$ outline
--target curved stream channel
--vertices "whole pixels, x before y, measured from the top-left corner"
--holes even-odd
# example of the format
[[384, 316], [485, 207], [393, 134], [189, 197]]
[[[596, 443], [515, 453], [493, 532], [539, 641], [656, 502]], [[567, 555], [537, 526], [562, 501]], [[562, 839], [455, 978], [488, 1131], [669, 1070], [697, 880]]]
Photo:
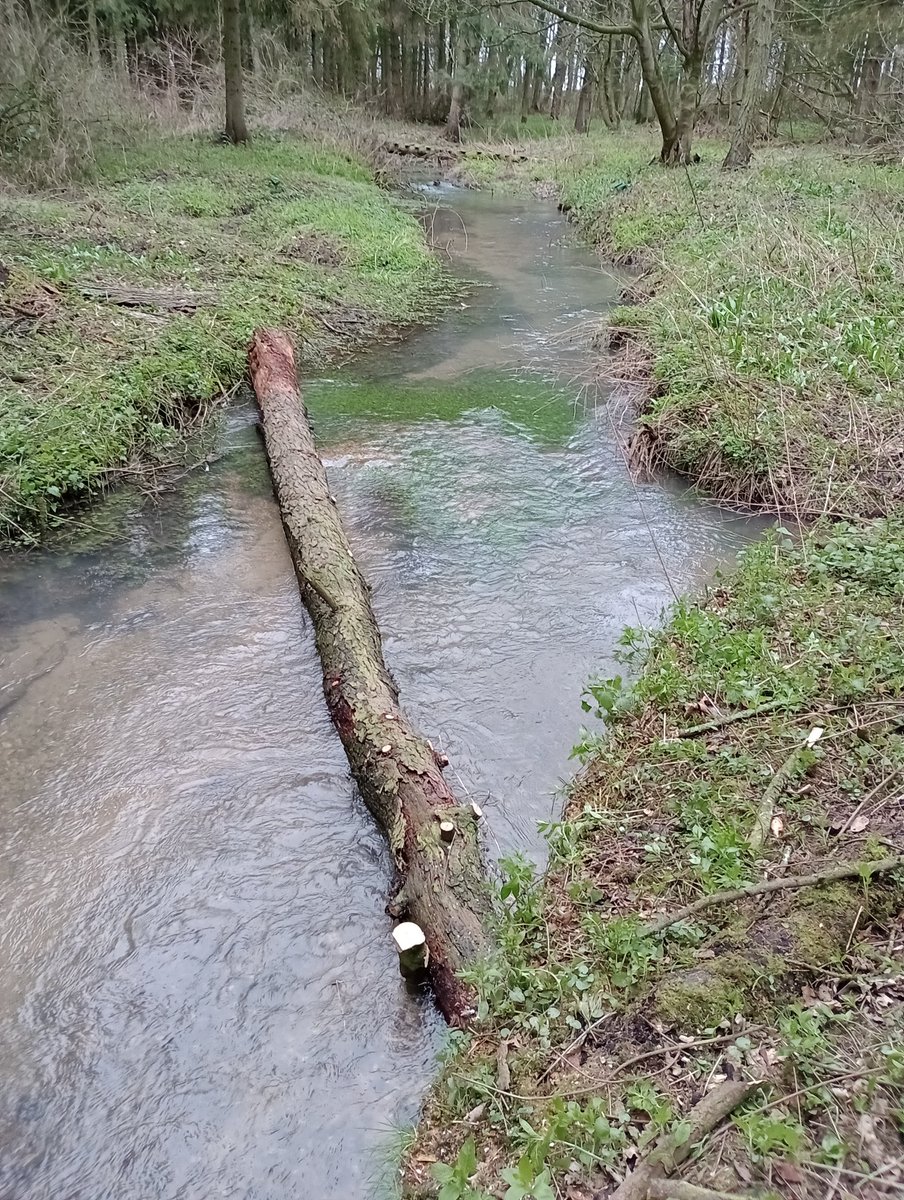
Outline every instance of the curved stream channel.
[[[324, 712], [318, 662], [298, 597], [250, 405], [231, 410], [222, 459], [153, 505], [118, 495], [90, 517], [99, 530], [64, 550], [8, 560], [0, 570], [0, 754], [2, 758], [0, 917], [0, 1197], [6, 1200], [374, 1199], [393, 1126], [415, 1115], [442, 1033], [429, 999], [409, 993], [398, 976], [384, 905], [390, 882], [389, 853], [348, 778], [343, 753]], [[676, 484], [631, 485], [605, 399], [587, 392], [593, 324], [614, 300], [619, 281], [573, 240], [552, 204], [440, 190], [436, 229], [460, 272], [483, 283], [439, 323], [307, 387], [307, 396], [341, 511], [374, 592], [389, 659], [412, 717], [450, 755], [459, 788], [484, 806], [490, 854], [518, 849], [542, 857], [536, 821], [551, 818], [580, 724], [580, 685], [594, 671], [611, 669], [622, 625], [653, 622], [673, 593], [698, 586], [763, 528], [697, 500]]]

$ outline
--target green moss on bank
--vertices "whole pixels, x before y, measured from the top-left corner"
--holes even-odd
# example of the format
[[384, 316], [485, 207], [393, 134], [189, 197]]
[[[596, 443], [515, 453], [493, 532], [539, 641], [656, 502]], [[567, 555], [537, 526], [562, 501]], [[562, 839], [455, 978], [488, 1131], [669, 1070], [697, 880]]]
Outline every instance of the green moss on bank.
[[[171, 462], [220, 397], [242, 377], [249, 336], [258, 324], [285, 324], [302, 338], [305, 364], [314, 365], [385, 327], [410, 322], [433, 310], [447, 285], [413, 212], [379, 189], [363, 162], [297, 139], [260, 136], [247, 149], [222, 146], [201, 138], [168, 138], [101, 157], [93, 185], [52, 197], [11, 191], [0, 197], [0, 257], [6, 278], [0, 300], [0, 536], [32, 540], [68, 506], [107, 485], [136, 463]], [[173, 312], [148, 301], [127, 307], [83, 295], [80, 287], [148, 290], [197, 298], [197, 308]]]

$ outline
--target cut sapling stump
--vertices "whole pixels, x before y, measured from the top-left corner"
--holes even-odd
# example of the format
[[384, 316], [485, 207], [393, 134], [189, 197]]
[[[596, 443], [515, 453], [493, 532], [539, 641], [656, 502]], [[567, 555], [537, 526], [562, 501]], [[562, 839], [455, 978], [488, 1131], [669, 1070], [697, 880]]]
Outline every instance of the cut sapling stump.
[[408, 921], [397, 924], [392, 934], [399, 956], [399, 967], [404, 976], [414, 978], [425, 972], [429, 962], [429, 950], [423, 930], [415, 923]]
[[[394, 916], [409, 918], [394, 934], [403, 970], [421, 956], [441, 1010], [450, 1024], [465, 1025], [474, 1013], [474, 992], [459, 975], [487, 951], [490, 902], [478, 840], [478, 811], [459, 803], [441, 772], [447, 761], [412, 727], [400, 706], [397, 688], [383, 658], [380, 633], [371, 606], [368, 587], [354, 559], [329, 488], [298, 387], [293, 349], [289, 336], [281, 330], [257, 330], [249, 356], [251, 377], [262, 415], [262, 429], [273, 482], [302, 599], [311, 618], [321, 662], [327, 706], [345, 750], [353, 776], [370, 811], [388, 835], [401, 885], [389, 908]], [[423, 940], [418, 942], [406, 925], [415, 925]]]

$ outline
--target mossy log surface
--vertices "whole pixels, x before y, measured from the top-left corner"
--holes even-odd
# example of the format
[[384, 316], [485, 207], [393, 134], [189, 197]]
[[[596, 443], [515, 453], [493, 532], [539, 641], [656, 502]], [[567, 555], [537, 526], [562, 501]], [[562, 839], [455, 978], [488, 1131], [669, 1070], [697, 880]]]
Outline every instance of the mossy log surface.
[[[439, 1007], [450, 1024], [465, 1025], [474, 1012], [474, 993], [458, 976], [488, 948], [487, 920], [490, 904], [479, 846], [476, 814], [457, 800], [441, 772], [445, 761], [410, 724], [399, 704], [398, 690], [383, 658], [380, 634], [369, 598], [369, 588], [355, 561], [330, 490], [298, 387], [293, 347], [288, 335], [280, 330], [258, 330], [249, 355], [251, 376], [261, 412], [264, 440], [284, 527], [302, 598], [313, 624], [328, 708], [347, 755], [351, 772], [370, 811], [388, 835], [401, 884], [391, 908], [394, 916], [405, 916], [422, 927], [429, 947], [429, 973]], [[440, 821], [454, 822], [452, 840], [440, 839]]]

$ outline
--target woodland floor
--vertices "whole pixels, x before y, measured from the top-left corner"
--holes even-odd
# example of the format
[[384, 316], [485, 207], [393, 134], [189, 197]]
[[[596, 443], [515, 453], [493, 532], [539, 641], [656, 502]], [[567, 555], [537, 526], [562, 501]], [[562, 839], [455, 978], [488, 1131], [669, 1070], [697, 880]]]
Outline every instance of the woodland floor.
[[[904, 169], [815, 147], [769, 148], [749, 173], [719, 174], [720, 144], [703, 142], [703, 163], [686, 174], [650, 166], [651, 144], [635, 135], [537, 143], [527, 164], [465, 161], [458, 170], [466, 182], [553, 190], [605, 256], [638, 263], [643, 273], [629, 301], [612, 319], [615, 354], [602, 363], [640, 397], [635, 467], [672, 466], [721, 500], [786, 513], [795, 533], [779, 528], [697, 599], [680, 601], [658, 632], [624, 632], [625, 678], [590, 681], [584, 698], [595, 727], [578, 737], [583, 769], [568, 792], [563, 820], [549, 829], [550, 865], [542, 879], [519, 859], [505, 864], [498, 894], [499, 953], [474, 974], [481, 998], [479, 1018], [469, 1035], [453, 1035], [441, 1072], [406, 1150], [399, 1184], [404, 1195], [452, 1200], [591, 1200], [608, 1196], [659, 1146], [692, 1140], [681, 1178], [724, 1194], [808, 1199], [904, 1195], [904, 871], [871, 867], [904, 854], [904, 497], [901, 489], [904, 424], [901, 223], [904, 216]], [[851, 878], [713, 903], [659, 930], [647, 925], [722, 891], [847, 867]], [[756, 1088], [711, 1134], [692, 1136], [687, 1117], [693, 1105], [731, 1079], [748, 1079]]]
[[243, 377], [249, 336], [258, 324], [285, 325], [300, 337], [307, 368], [348, 352], [376, 335], [430, 314], [450, 289], [414, 212], [380, 188], [363, 158], [285, 135], [258, 134], [249, 148], [218, 145], [209, 136], [146, 138], [99, 153], [91, 181], [60, 191], [31, 192], [0, 184], [0, 535], [6, 541], [34, 542], [48, 527], [65, 520], [75, 504], [123, 479], [145, 479], [163, 466], [204, 458], [204, 449], [189, 441]]

